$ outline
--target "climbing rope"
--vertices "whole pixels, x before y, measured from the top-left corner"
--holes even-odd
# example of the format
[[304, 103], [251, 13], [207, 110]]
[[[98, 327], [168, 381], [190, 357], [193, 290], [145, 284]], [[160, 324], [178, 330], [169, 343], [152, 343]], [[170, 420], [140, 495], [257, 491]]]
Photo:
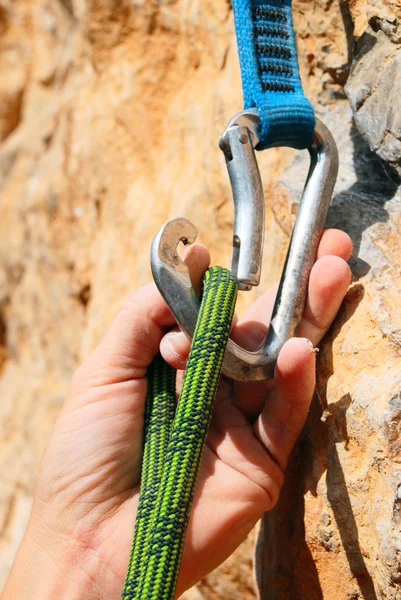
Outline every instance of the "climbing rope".
[[136, 594], [140, 581], [142, 566], [145, 562], [152, 520], [152, 516], [163, 472], [164, 460], [166, 454], [176, 407], [176, 396], [175, 392], [176, 378], [176, 372], [163, 359], [158, 353], [149, 368], [147, 374], [148, 386], [145, 410], [144, 445], [142, 463], [140, 490], [140, 498], [136, 518], [133, 542], [130, 555], [125, 585], [122, 597], [126, 600], [136, 598]]
[[203, 292], [199, 315], [186, 368], [182, 389], [173, 422], [175, 403], [175, 373], [158, 354], [150, 368], [148, 374], [149, 387], [147, 398], [145, 421], [145, 436], [140, 497], [133, 542], [122, 600], [171, 600], [174, 596], [183, 548], [185, 532], [187, 526], [202, 454], [210, 421], [235, 305], [238, 285], [230, 271], [215, 266], [206, 271], [203, 282]]

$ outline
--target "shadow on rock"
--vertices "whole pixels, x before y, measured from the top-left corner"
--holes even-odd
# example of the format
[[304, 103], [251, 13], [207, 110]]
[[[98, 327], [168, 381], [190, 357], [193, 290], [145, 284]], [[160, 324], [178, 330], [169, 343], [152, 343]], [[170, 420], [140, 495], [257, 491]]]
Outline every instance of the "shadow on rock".
[[353, 125], [351, 132], [353, 147], [353, 162], [357, 180], [353, 185], [333, 198], [326, 225], [328, 227], [336, 227], [348, 233], [353, 240], [354, 248], [350, 264], [355, 280], [367, 274], [371, 266], [359, 257], [363, 233], [370, 227], [376, 223], [388, 221], [389, 216], [384, 204], [394, 197], [397, 191], [400, 181], [392, 169], [372, 151]]

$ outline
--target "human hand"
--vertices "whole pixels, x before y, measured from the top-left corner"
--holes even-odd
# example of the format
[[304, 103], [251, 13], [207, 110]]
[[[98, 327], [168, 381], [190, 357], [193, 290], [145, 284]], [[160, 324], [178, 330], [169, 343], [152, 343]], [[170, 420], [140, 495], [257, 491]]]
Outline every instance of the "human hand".
[[[75, 373], [70, 394], [57, 421], [41, 465], [30, 522], [2, 599], [51, 598], [119, 599], [123, 585], [138, 502], [147, 368], [160, 347], [163, 356], [173, 366], [182, 369], [190, 347], [183, 334], [165, 333], [174, 327], [174, 319], [152, 283], [133, 294], [113, 323], [97, 348]], [[342, 232], [330, 230], [323, 234], [310, 279], [308, 299], [297, 338], [288, 341], [280, 352], [273, 381], [260, 383], [235, 383], [222, 379], [204, 453], [191, 517], [187, 533], [177, 595], [181, 593], [218, 565], [237, 547], [264, 512], [274, 506], [280, 492], [289, 455], [306, 419], [315, 384], [315, 354], [312, 349], [321, 339], [335, 317], [350, 281], [350, 270], [346, 263], [351, 251], [351, 240]], [[274, 292], [267, 292], [233, 327], [232, 338], [250, 351], [258, 346], [266, 331], [268, 313], [274, 301]], [[210, 260], [207, 251], [198, 245], [185, 258], [195, 282], [199, 282]]]

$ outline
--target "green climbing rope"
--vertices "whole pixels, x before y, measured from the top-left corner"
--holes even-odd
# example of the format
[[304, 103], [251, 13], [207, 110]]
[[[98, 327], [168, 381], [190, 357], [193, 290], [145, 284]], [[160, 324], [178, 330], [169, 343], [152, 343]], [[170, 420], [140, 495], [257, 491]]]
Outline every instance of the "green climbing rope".
[[149, 374], [149, 385], [145, 423], [145, 436], [140, 497], [133, 542], [126, 579], [122, 596], [123, 600], [173, 600], [180, 566], [185, 534], [195, 489], [196, 482], [228, 339], [236, 300], [237, 284], [230, 271], [217, 267], [212, 267], [204, 275], [202, 302], [185, 373], [182, 389], [173, 423], [175, 377], [172, 370], [159, 355], [152, 364]]
[[163, 359], [159, 353], [154, 359], [148, 370], [148, 387], [145, 412], [144, 443], [141, 478], [140, 497], [136, 519], [133, 543], [131, 549], [124, 590], [122, 597], [126, 600], [135, 599], [140, 579], [141, 566], [144, 562], [149, 538], [152, 513], [156, 500], [159, 486], [163, 471], [163, 465], [175, 412], [176, 401], [175, 388], [176, 372]]

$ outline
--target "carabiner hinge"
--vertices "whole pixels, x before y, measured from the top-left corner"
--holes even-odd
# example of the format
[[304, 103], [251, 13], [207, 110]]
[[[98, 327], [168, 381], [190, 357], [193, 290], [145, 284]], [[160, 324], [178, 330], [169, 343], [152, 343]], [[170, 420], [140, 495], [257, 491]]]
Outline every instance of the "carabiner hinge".
[[235, 210], [231, 269], [238, 282], [239, 290], [250, 290], [254, 286], [259, 285], [263, 252], [264, 228], [264, 199], [263, 188], [254, 148], [259, 143], [259, 133], [258, 126], [260, 122], [258, 115], [253, 109], [241, 113], [232, 119], [220, 139], [219, 145], [225, 156], [232, 189]]

